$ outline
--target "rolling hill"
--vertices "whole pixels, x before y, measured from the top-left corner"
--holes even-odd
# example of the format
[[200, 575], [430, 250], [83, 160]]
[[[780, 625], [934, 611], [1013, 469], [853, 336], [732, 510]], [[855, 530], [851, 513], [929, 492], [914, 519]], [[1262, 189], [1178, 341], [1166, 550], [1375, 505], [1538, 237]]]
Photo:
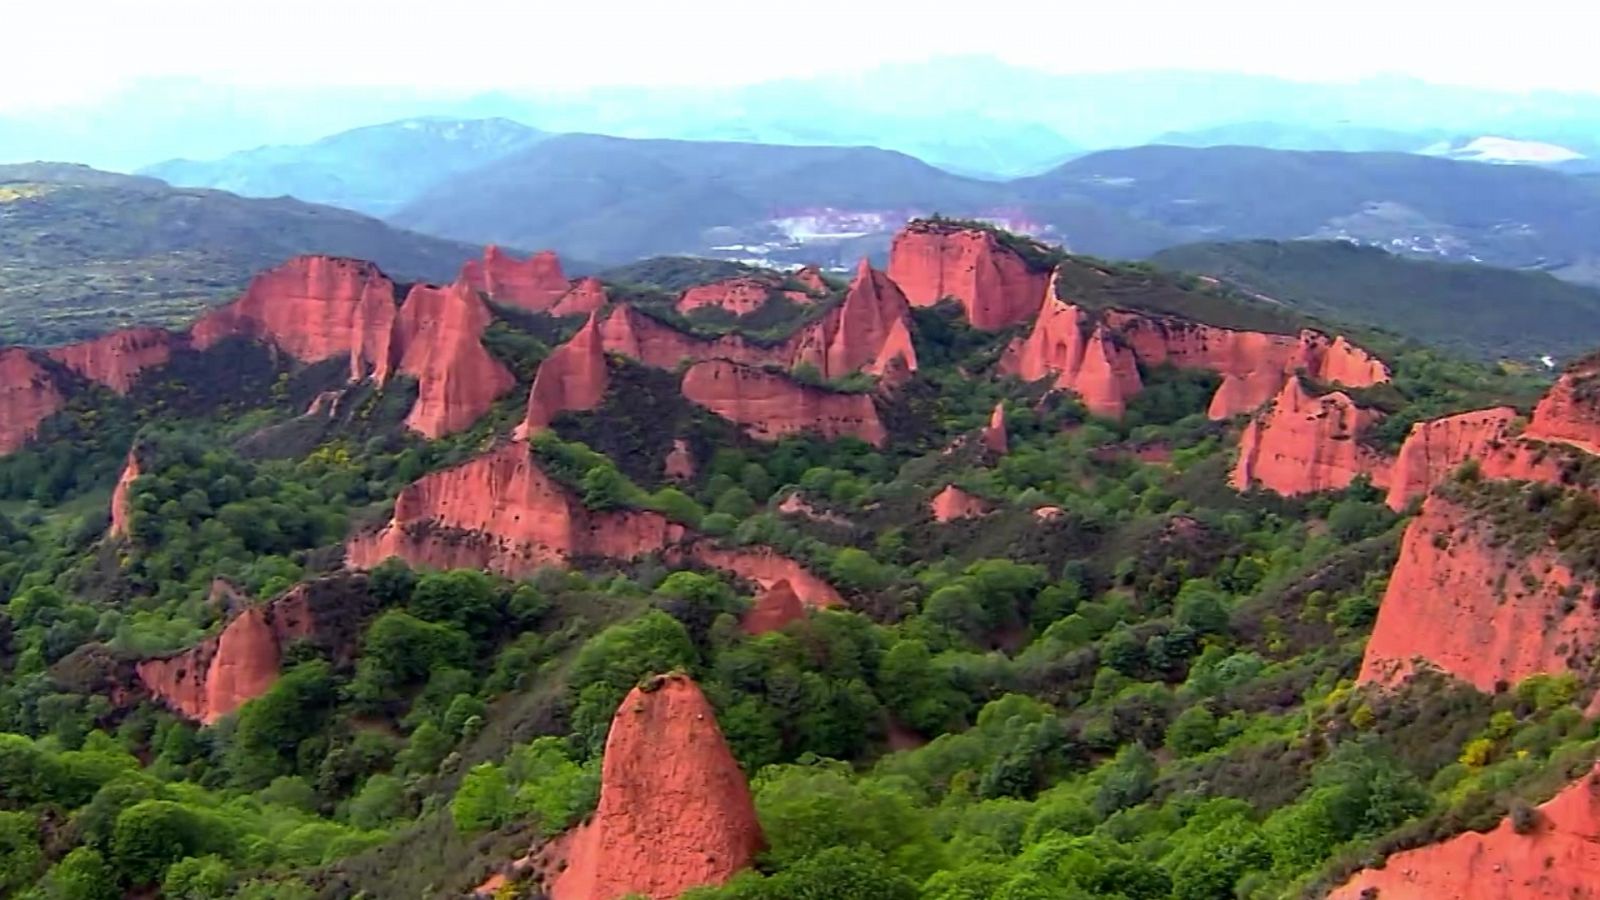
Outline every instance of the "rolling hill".
[[402, 231], [361, 214], [287, 199], [247, 199], [216, 190], [178, 189], [152, 178], [122, 175], [62, 164], [0, 165], [0, 341], [50, 344], [128, 324], [173, 324], [185, 321], [202, 307], [231, 299], [253, 273], [299, 253], [316, 252], [373, 259], [396, 277], [445, 281], [480, 248]]
[[1158, 252], [1151, 261], [1168, 268], [1213, 276], [1312, 314], [1379, 327], [1463, 355], [1481, 359], [1510, 358], [1530, 361], [1546, 355], [1563, 360], [1588, 350], [1600, 337], [1600, 290], [1559, 280], [1546, 273], [1510, 270], [1472, 264], [1455, 264], [1409, 259], [1345, 242], [1307, 241], [1252, 241], [1185, 245]]
[[543, 132], [504, 118], [467, 120], [422, 117], [344, 131], [305, 145], [274, 145], [238, 152], [213, 161], [174, 159], [148, 167], [140, 171], [179, 186], [214, 188], [249, 197], [290, 196], [304, 201], [338, 206], [374, 215], [386, 215], [448, 176], [492, 161], [546, 137]]

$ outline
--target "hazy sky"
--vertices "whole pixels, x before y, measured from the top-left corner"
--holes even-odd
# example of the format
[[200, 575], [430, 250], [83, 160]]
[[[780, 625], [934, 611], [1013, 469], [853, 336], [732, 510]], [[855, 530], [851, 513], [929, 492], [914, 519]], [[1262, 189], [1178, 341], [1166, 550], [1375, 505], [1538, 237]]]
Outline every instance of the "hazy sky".
[[1489, 11], [1475, 0], [1364, 0], [1255, 2], [1142, 0], [1031, 2], [773, 0], [746, 2], [624, 2], [508, 0], [4, 0], [5, 52], [0, 55], [0, 109], [47, 106], [103, 95], [132, 78], [176, 75], [247, 84], [405, 85], [456, 91], [644, 83], [732, 83], [864, 68], [885, 62], [959, 53], [990, 54], [1014, 63], [1058, 71], [1100, 71], [1139, 68], [1235, 70], [1309, 80], [1346, 80], [1383, 73], [1409, 74], [1433, 81], [1517, 90], [1555, 88], [1600, 93], [1600, 9], [1583, 0], [1502, 2]]

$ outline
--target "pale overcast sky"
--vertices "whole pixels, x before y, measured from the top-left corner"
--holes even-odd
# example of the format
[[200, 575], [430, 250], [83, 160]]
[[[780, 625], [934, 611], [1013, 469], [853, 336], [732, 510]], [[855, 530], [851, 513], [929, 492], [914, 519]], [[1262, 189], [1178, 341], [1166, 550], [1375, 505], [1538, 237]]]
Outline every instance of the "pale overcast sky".
[[1438, 82], [1517, 90], [1552, 88], [1600, 93], [1600, 5], [1588, 0], [1479, 3], [1475, 0], [1176, 2], [1145, 0], [1014, 2], [935, 0], [773, 0], [745, 2], [616, 2], [524, 0], [2, 0], [5, 50], [0, 56], [0, 110], [47, 106], [103, 95], [132, 78], [175, 75], [246, 84], [417, 86], [449, 91], [649, 83], [720, 84], [866, 68], [879, 63], [962, 53], [993, 55], [1013, 63], [1057, 71], [1097, 71], [1150, 68], [1246, 71], [1306, 80], [1347, 80], [1378, 74], [1407, 74]]

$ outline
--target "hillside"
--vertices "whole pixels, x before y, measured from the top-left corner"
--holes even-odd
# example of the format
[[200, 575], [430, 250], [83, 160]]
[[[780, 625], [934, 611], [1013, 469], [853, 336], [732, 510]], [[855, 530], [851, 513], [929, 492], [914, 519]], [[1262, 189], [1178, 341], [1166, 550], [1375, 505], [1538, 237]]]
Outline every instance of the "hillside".
[[282, 261], [184, 332], [137, 328], [46, 351], [0, 348], [0, 893], [34, 900], [163, 896], [295, 900], [422, 896], [568, 900], [967, 900], [980, 897], [1187, 900], [1402, 896], [1409, 881], [1449, 898], [1498, 873], [1530, 897], [1573, 897], [1600, 879], [1594, 846], [1600, 695], [1599, 528], [1600, 362], [1583, 360], [1552, 385], [1418, 348], [1388, 349], [1222, 285], [1084, 257], [968, 222], [924, 218], [895, 233], [886, 271], [860, 261], [848, 281], [663, 259], [621, 270], [628, 281], [566, 278], [558, 258], [485, 252], [445, 286], [398, 284], [368, 262], [317, 255]]
[[1600, 290], [1562, 281], [1542, 272], [1523, 272], [1471, 264], [1441, 263], [1395, 256], [1378, 249], [1341, 242], [1305, 241], [1295, 242], [1251, 241], [1184, 245], [1159, 252], [1150, 261], [1165, 268], [1213, 276], [1317, 316], [1371, 325], [1465, 356], [1486, 360], [1505, 358], [1531, 363], [1546, 355], [1559, 360], [1573, 359], [1591, 349], [1600, 333]]
[[[796, 232], [835, 230], [845, 242], [863, 232], [886, 234], [911, 211], [987, 212], [995, 204], [995, 185], [945, 173], [905, 155], [869, 148], [771, 146], [739, 143], [629, 140], [591, 135], [562, 135], [442, 183], [390, 217], [399, 226], [461, 240], [522, 246], [550, 246], [598, 262], [624, 262], [650, 255], [702, 252], [723, 245], [762, 245], [775, 252], [796, 243]], [[866, 220], [865, 224], [826, 221], [834, 213]]]
[[383, 216], [393, 212], [449, 176], [493, 161], [547, 137], [536, 129], [505, 119], [466, 120], [426, 118], [403, 120], [344, 131], [305, 145], [274, 145], [237, 152], [212, 161], [176, 159], [149, 166], [139, 171], [177, 186], [213, 188], [248, 197], [288, 197]]
[[120, 175], [75, 166], [29, 164], [0, 167], [0, 337], [9, 342], [54, 343], [132, 324], [175, 324], [191, 319], [200, 309], [233, 298], [255, 272], [298, 253], [315, 252], [372, 259], [400, 278], [448, 280], [476, 248], [399, 230], [357, 213], [290, 200], [245, 199], [221, 191], [173, 188], [155, 179]]
[[[1403, 154], [1276, 151], [1242, 147], [1185, 148], [1152, 146], [1093, 154], [1075, 159], [1049, 173], [1012, 183], [1037, 217], [1050, 221], [1050, 203], [1090, 201], [1162, 230], [1164, 241], [1146, 247], [1142, 255], [1179, 243], [1247, 239], [1350, 239], [1414, 257], [1516, 268], [1541, 268], [1560, 276], [1589, 277], [1600, 247], [1595, 237], [1600, 221], [1600, 202], [1569, 175], [1533, 167], [1485, 165]], [[1065, 237], [1077, 247], [1075, 234]]]

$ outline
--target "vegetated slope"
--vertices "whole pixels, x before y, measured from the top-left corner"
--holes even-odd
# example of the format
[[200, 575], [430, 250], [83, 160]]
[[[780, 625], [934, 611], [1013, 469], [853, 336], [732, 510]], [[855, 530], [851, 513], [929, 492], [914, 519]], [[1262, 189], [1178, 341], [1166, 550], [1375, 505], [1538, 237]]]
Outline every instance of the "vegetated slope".
[[232, 299], [254, 273], [293, 255], [312, 252], [372, 259], [399, 279], [446, 281], [477, 248], [400, 230], [360, 214], [292, 200], [245, 199], [222, 191], [173, 188], [155, 179], [111, 174], [76, 166], [31, 164], [0, 167], [0, 338], [8, 342], [53, 343], [133, 324], [179, 324], [203, 308]]
[[720, 142], [630, 140], [592, 135], [562, 135], [439, 184], [390, 217], [397, 225], [459, 239], [524, 246], [554, 246], [580, 257], [603, 262], [623, 262], [649, 255], [694, 252], [717, 245], [766, 242], [780, 236], [779, 219], [829, 209], [875, 215], [881, 220], [874, 230], [891, 231], [913, 211], [979, 212], [995, 204], [999, 186], [946, 173], [903, 154], [864, 147], [799, 147]]
[[382, 216], [391, 213], [448, 176], [488, 163], [548, 136], [541, 131], [507, 119], [464, 120], [443, 118], [421, 118], [378, 124], [339, 133], [308, 144], [267, 146], [233, 153], [216, 160], [173, 159], [139, 170], [178, 186], [214, 188], [249, 197], [289, 197]]
[[1405, 154], [1278, 151], [1245, 147], [1190, 148], [1151, 146], [1093, 154], [1075, 159], [1048, 173], [1011, 184], [1047, 222], [1050, 202], [1089, 200], [1165, 230], [1167, 244], [1253, 238], [1349, 238], [1403, 254], [1450, 261], [1473, 261], [1514, 268], [1536, 267], [1581, 276], [1600, 254], [1600, 202], [1569, 175], [1537, 168], [1466, 163]]
[[1569, 283], [1543, 273], [1406, 258], [1342, 241], [1251, 241], [1184, 245], [1159, 252], [1151, 260], [1165, 268], [1209, 275], [1317, 316], [1367, 324], [1465, 356], [1488, 360], [1500, 358], [1533, 361], [1544, 355], [1566, 360], [1591, 349], [1600, 333], [1600, 289]]
[[[1480, 406], [1514, 382], [1502, 371], [1417, 350], [1383, 358], [1283, 307], [1240, 298], [1225, 287], [1082, 258], [954, 221], [913, 222], [886, 273], [859, 265], [848, 289], [807, 293], [783, 338], [756, 342], [743, 319], [674, 319], [679, 292], [583, 282], [587, 318], [484, 302], [464, 285], [413, 288], [401, 308], [370, 265], [307, 259], [280, 270], [159, 359], [119, 357], [117, 334], [59, 355], [0, 350], [0, 404], [47, 414], [0, 457], [0, 594], [9, 631], [0, 670], [2, 892], [56, 896], [86, 884], [140, 896], [305, 897], [514, 895], [613, 900], [624, 891], [707, 900], [1100, 896], [1162, 900], [1315, 896], [1381, 854], [1490, 826], [1509, 811], [1516, 836], [1540, 822], [1524, 809], [1549, 798], [1597, 755], [1593, 666], [1569, 665], [1490, 693], [1496, 660], [1476, 657], [1469, 682], [1425, 670], [1409, 682], [1354, 684], [1373, 624], [1417, 602], [1452, 604], [1388, 577], [1418, 544], [1444, 566], [1457, 545], [1418, 538], [1363, 478], [1311, 497], [1231, 489], [1241, 413], [1290, 423], [1275, 469], [1324, 474], [1371, 440], [1343, 425], [1357, 400], [1390, 403], [1392, 421], [1429, 404]], [[1522, 437], [1574, 442], [1535, 470], [1589, 480], [1578, 443], [1595, 444], [1592, 370], [1555, 387]], [[1503, 511], [1549, 523], [1564, 553], [1589, 553], [1595, 510], [1572, 491], [1510, 486]], [[1574, 622], [1597, 620], [1587, 594], [1511, 582], [1508, 615], [1554, 600]], [[1450, 474], [1466, 445], [1410, 454], [1418, 486], [1498, 478], [1491, 470]], [[1459, 642], [1477, 635], [1398, 622], [1385, 655]], [[477, 269], [491, 295], [555, 261], [494, 258]], [[479, 418], [436, 433], [405, 427], [429, 397]], [[481, 394], [485, 357], [516, 381], [499, 399]], [[1023, 286], [1041, 293], [1033, 321], [1004, 315]], [[827, 440], [819, 427], [872, 421], [882, 432]], [[785, 276], [767, 273], [770, 304], [789, 296]], [[1503, 409], [1477, 425], [1511, 428], [1518, 413]], [[824, 400], [851, 412], [805, 419]], [[1421, 429], [1441, 443], [1472, 428]], [[751, 403], [751, 383], [786, 388]], [[1525, 860], [1517, 836], [1495, 844]], [[1087, 410], [1110, 387], [1118, 403]]]

